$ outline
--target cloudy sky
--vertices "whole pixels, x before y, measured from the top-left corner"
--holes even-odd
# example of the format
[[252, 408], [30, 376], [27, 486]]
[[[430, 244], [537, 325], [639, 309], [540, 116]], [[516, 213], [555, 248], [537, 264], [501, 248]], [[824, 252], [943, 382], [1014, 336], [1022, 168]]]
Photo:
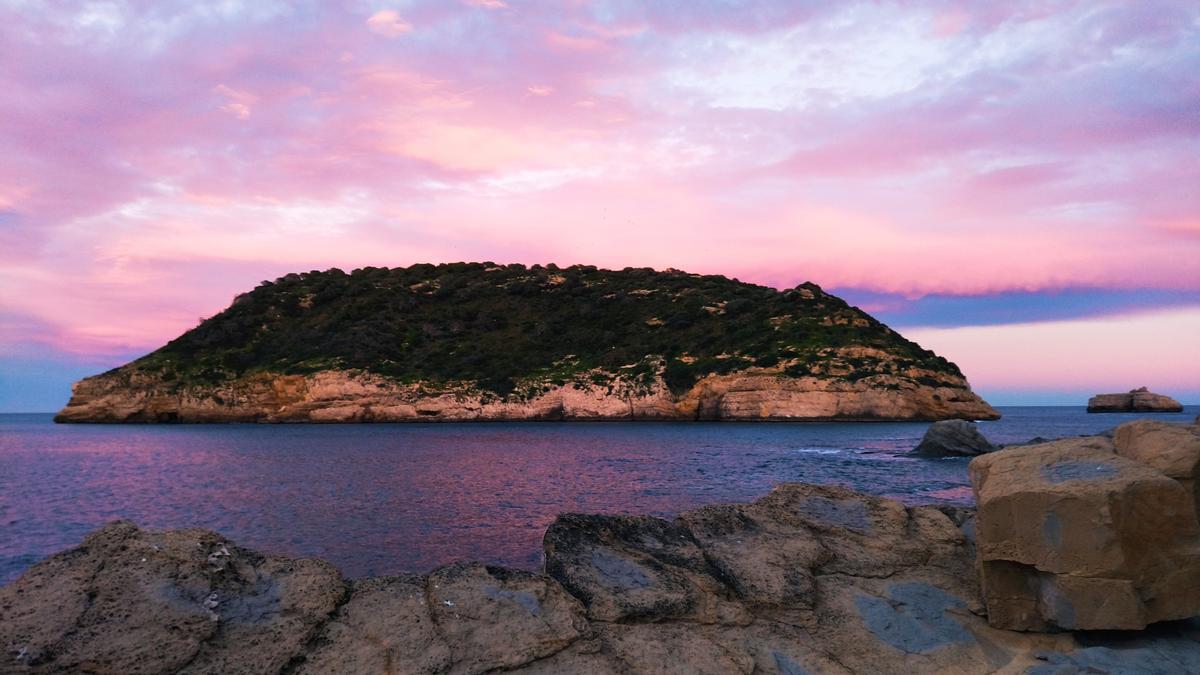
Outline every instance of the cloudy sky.
[[0, 0], [0, 410], [53, 410], [66, 401], [70, 381], [143, 354], [226, 306], [235, 294], [290, 271], [462, 260], [679, 268], [783, 287], [811, 279], [962, 365], [976, 389], [996, 403], [1079, 403], [1089, 393], [1146, 385], [1200, 403], [1200, 4], [1193, 1], [824, 2], [445, 0], [425, 2], [75, 2]]

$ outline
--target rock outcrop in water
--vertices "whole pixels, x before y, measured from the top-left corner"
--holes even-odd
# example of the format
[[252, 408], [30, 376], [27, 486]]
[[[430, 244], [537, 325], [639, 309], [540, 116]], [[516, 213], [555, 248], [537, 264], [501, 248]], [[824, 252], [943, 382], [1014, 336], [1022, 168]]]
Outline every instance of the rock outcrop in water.
[[918, 445], [913, 453], [924, 456], [975, 456], [996, 450], [995, 446], [982, 434], [974, 423], [958, 419], [939, 421], [931, 424]]
[[957, 367], [810, 283], [783, 292], [719, 277], [647, 270], [604, 271], [589, 267], [459, 264], [292, 274], [238, 297], [232, 306], [149, 355], [110, 372], [79, 381], [57, 422], [355, 422], [508, 420], [876, 420], [996, 419], [997, 412], [973, 393]]
[[1174, 399], [1167, 396], [1150, 392], [1144, 386], [1126, 393], [1100, 394], [1089, 399], [1087, 410], [1090, 413], [1151, 412], [1162, 412], [1173, 413], [1182, 412], [1183, 408], [1182, 404]]
[[830, 486], [784, 485], [755, 503], [708, 506], [669, 520], [628, 516], [570, 515], [560, 517], [546, 532], [544, 574], [462, 562], [424, 574], [345, 581], [326, 563], [266, 556], [233, 545], [214, 533], [194, 530], [155, 533], [117, 522], [91, 535], [78, 547], [38, 564], [0, 592], [0, 672], [475, 673], [505, 670], [527, 673], [954, 673], [1189, 672], [1200, 670], [1200, 622], [1187, 620], [1128, 634], [1016, 633], [988, 626], [977, 585], [970, 510], [915, 507]]

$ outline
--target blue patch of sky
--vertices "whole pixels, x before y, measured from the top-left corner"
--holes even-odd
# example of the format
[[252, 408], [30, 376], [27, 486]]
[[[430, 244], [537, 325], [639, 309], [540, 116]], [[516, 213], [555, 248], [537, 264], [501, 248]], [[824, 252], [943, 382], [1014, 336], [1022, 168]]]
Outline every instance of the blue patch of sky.
[[1078, 319], [1148, 310], [1200, 305], [1200, 291], [1190, 290], [1134, 289], [1128, 290], [1096, 289], [1068, 289], [1059, 291], [1011, 292], [974, 296], [928, 295], [917, 299], [907, 299], [902, 295], [852, 288], [828, 289], [851, 304], [862, 308], [893, 328], [920, 326], [943, 327], [1011, 324]]
[[59, 410], [69, 399], [72, 384], [82, 378], [100, 373], [141, 356], [143, 352], [107, 355], [102, 359], [80, 360], [46, 348], [21, 349], [21, 354], [9, 354], [0, 356], [0, 413], [37, 412], [51, 412]]

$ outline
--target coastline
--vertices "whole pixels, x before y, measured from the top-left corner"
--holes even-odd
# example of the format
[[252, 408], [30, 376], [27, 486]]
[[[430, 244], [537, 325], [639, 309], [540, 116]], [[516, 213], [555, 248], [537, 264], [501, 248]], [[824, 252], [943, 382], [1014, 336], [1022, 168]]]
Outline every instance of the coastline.
[[151, 532], [117, 521], [90, 535], [80, 546], [43, 561], [0, 591], [0, 641], [9, 649], [5, 669], [15, 672], [62, 672], [84, 667], [111, 671], [264, 673], [387, 672], [656, 672], [903, 673], [951, 670], [958, 672], [1023, 672], [1054, 665], [1082, 669], [1105, 666], [1112, 645], [1131, 663], [1160, 667], [1200, 664], [1200, 621], [1175, 622], [1125, 634], [1023, 633], [992, 628], [985, 621], [975, 574], [974, 509], [914, 507], [832, 486], [785, 484], [753, 503], [706, 506], [667, 520], [647, 517], [564, 514], [548, 527], [543, 540], [544, 564], [538, 573], [476, 563], [457, 563], [419, 574], [346, 581], [329, 563], [265, 556], [203, 530]]
[[338, 423], [427, 421], [644, 420], [834, 421], [887, 420], [997, 419], [1000, 413], [972, 392], [964, 378], [928, 373], [929, 385], [882, 375], [852, 382], [812, 377], [788, 377], [777, 371], [763, 369], [704, 377], [687, 391], [676, 395], [657, 375], [648, 383], [621, 381], [605, 388], [584, 382], [539, 385], [525, 398], [501, 398], [470, 389], [433, 389], [421, 384], [403, 384], [363, 372], [325, 371], [306, 376], [264, 374], [207, 386], [180, 387], [144, 374], [116, 371], [80, 381], [74, 386], [71, 399], [55, 418], [55, 422], [283, 422], [296, 421]]

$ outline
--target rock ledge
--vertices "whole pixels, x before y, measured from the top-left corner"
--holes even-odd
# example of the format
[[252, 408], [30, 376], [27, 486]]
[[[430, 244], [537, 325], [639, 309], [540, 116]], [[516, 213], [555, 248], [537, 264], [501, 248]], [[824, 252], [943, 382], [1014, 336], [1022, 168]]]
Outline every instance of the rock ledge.
[[1018, 633], [994, 628], [985, 620], [974, 569], [973, 516], [969, 510], [913, 506], [836, 487], [789, 484], [753, 503], [714, 505], [685, 513], [673, 520], [633, 516], [563, 515], [546, 531], [543, 574], [465, 562], [418, 574], [346, 581], [325, 562], [264, 556], [200, 529], [153, 533], [119, 521], [92, 534], [78, 547], [51, 557], [0, 591], [0, 673], [124, 672], [159, 673], [479, 673], [505, 669], [526, 673], [955, 673], [1200, 672], [1200, 621], [1165, 623], [1137, 633], [1092, 635]]

